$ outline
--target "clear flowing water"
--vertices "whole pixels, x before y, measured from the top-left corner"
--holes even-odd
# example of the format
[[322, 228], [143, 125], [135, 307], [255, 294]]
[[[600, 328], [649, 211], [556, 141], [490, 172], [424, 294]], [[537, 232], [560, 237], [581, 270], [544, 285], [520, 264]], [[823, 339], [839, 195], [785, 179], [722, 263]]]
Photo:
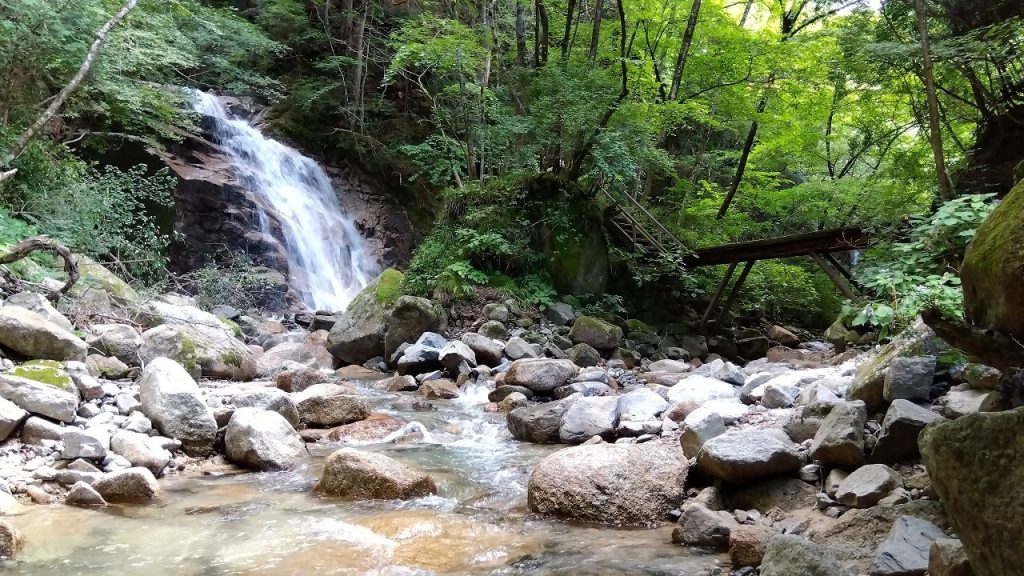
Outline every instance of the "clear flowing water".
[[380, 269], [369, 254], [364, 240], [349, 217], [342, 212], [329, 177], [317, 163], [294, 149], [265, 136], [245, 120], [233, 117], [216, 96], [197, 91], [193, 103], [196, 111], [212, 119], [213, 136], [231, 158], [236, 175], [244, 186], [259, 196], [259, 225], [263, 233], [271, 234], [272, 219], [280, 224], [288, 255], [291, 284], [310, 308], [336, 311], [343, 309]]
[[104, 510], [86, 510], [56, 505], [7, 519], [24, 533], [27, 543], [22, 556], [4, 567], [5, 574], [21, 576], [112, 576], [116, 575], [207, 576], [415, 576], [438, 575], [542, 576], [565, 575], [618, 576], [695, 576], [723, 562], [723, 557], [671, 544], [671, 527], [648, 530], [622, 530], [543, 519], [531, 515], [526, 507], [526, 480], [538, 460], [556, 448], [518, 443], [507, 434], [503, 415], [483, 413], [479, 393], [458, 400], [433, 402], [431, 411], [408, 411], [390, 395], [377, 398], [378, 409], [407, 422], [404, 432], [421, 431], [419, 442], [365, 444], [359, 449], [379, 451], [429, 472], [438, 485], [438, 495], [409, 501], [348, 502], [311, 496], [325, 457], [340, 445], [314, 447], [308, 461], [294, 471], [217, 477], [209, 476], [170, 477], [160, 480], [166, 493], [163, 505], [110, 507]]

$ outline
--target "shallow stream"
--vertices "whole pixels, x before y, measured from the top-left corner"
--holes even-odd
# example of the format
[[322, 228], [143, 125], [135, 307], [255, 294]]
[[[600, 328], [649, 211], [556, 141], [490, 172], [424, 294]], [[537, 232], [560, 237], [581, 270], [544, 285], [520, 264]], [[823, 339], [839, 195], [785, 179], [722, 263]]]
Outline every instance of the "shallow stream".
[[101, 511], [55, 505], [9, 519], [27, 538], [23, 555], [5, 567], [5, 574], [42, 576], [157, 575], [165, 576], [448, 575], [697, 575], [722, 562], [724, 558], [671, 544], [671, 526], [650, 530], [622, 530], [537, 518], [526, 509], [526, 482], [535, 462], [558, 447], [528, 445], [513, 440], [505, 428], [505, 415], [482, 412], [487, 391], [477, 390], [457, 400], [431, 402], [432, 410], [395, 410], [394, 396], [380, 396], [378, 410], [410, 423], [403, 432], [422, 431], [422, 439], [414, 443], [391, 442], [363, 445], [361, 449], [378, 451], [427, 471], [438, 484], [438, 495], [411, 501], [345, 502], [310, 495], [326, 456], [340, 445], [311, 446], [311, 459], [294, 471], [216, 476], [170, 476], [160, 481], [165, 492], [164, 504], [147, 506], [113, 506]]

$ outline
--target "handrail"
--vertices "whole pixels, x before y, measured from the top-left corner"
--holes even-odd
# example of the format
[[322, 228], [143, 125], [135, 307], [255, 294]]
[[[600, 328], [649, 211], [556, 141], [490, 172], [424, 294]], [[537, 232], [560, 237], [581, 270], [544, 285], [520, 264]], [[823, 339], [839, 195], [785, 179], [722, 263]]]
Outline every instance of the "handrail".
[[[685, 244], [671, 232], [656, 218], [651, 214], [634, 198], [629, 194], [625, 192], [618, 192], [627, 198], [640, 209], [644, 216], [673, 241], [679, 246], [686, 249]], [[635, 221], [637, 219], [625, 209], [615, 196], [610, 193], [605, 187], [601, 190], [626, 214]]]

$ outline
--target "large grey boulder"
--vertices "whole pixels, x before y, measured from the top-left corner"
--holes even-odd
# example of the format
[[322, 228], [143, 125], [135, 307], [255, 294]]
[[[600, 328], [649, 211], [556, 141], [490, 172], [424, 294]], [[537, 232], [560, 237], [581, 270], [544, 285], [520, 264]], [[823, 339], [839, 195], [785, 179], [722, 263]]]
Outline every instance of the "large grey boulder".
[[685, 484], [688, 470], [686, 461], [677, 445], [667, 442], [653, 441], [639, 444], [589, 444], [562, 449], [547, 456], [536, 465], [528, 483], [528, 505], [533, 512], [561, 518], [615, 525], [656, 525], [666, 520], [668, 513], [685, 498]]
[[575, 318], [575, 314], [572, 306], [563, 302], [558, 302], [549, 306], [545, 312], [545, 316], [553, 323], [560, 326], [569, 325]]
[[689, 458], [694, 458], [699, 454], [702, 447], [708, 440], [726, 433], [725, 423], [721, 416], [717, 413], [705, 408], [699, 408], [686, 416], [681, 427], [680, 442], [685, 455]]
[[257, 389], [245, 390], [231, 397], [231, 403], [237, 408], [257, 408], [278, 413], [294, 428], [298, 428], [300, 421], [299, 413], [294, 400], [289, 394], [278, 388], [255, 388]]
[[621, 396], [618, 407], [620, 420], [640, 422], [657, 419], [668, 407], [668, 403], [656, 392], [647, 388], [638, 388]]
[[881, 425], [881, 431], [870, 457], [872, 463], [894, 463], [915, 457], [919, 455], [918, 440], [921, 431], [931, 422], [945, 419], [931, 410], [913, 403], [907, 400], [898, 399], [893, 402], [888, 409]]
[[67, 360], [84, 361], [86, 357], [88, 348], [85, 342], [68, 330], [27, 309], [14, 306], [6, 306], [0, 309], [0, 344], [28, 358], [63, 361]]
[[610, 350], [620, 347], [623, 335], [622, 328], [595, 317], [583, 316], [576, 319], [569, 334], [569, 338], [576, 344], [585, 343], [599, 350]]
[[892, 490], [903, 487], [903, 482], [898, 473], [887, 466], [880, 464], [871, 464], [860, 467], [841, 481], [836, 492], [836, 499], [844, 505], [857, 508], [866, 508], [875, 505]]
[[0, 441], [4, 440], [19, 428], [28, 416], [27, 412], [15, 404], [0, 396]]
[[294, 398], [301, 422], [307, 425], [315, 427], [331, 427], [347, 424], [367, 418], [370, 414], [369, 405], [363, 397], [352, 394], [350, 389], [332, 384], [317, 384], [295, 395]]
[[194, 299], [172, 294], [166, 294], [138, 305], [135, 311], [135, 321], [147, 328], [163, 325], [200, 326], [217, 329], [229, 336], [233, 334], [233, 329], [214, 314], [202, 310], [195, 305]]
[[256, 360], [251, 350], [242, 342], [220, 328], [203, 325], [192, 326], [175, 324], [163, 324], [142, 333], [143, 344], [139, 350], [139, 355], [144, 364], [160, 357], [171, 358], [183, 366], [191, 373], [199, 372], [203, 376], [215, 379], [226, 379], [242, 381], [252, 380], [256, 374]]
[[402, 343], [415, 341], [424, 332], [443, 332], [447, 325], [447, 318], [443, 310], [427, 299], [410, 296], [401, 296], [393, 300], [386, 292], [387, 286], [381, 286], [382, 278], [385, 285], [391, 280], [386, 277], [397, 274], [392, 270], [385, 270], [380, 276], [368, 284], [352, 301], [331, 329], [328, 337], [327, 348], [335, 357], [349, 364], [361, 364], [372, 358], [379, 356], [389, 358]]
[[476, 353], [466, 344], [460, 340], [454, 340], [447, 343], [440, 351], [439, 359], [442, 365], [450, 371], [456, 370], [460, 364], [464, 363], [471, 368], [477, 365]]
[[691, 546], [698, 546], [724, 550], [728, 548], [731, 531], [739, 525], [730, 512], [715, 511], [698, 502], [687, 502], [683, 507], [679, 520], [673, 530], [672, 537], [673, 542]]
[[563, 386], [579, 372], [579, 368], [569, 360], [547, 359], [526, 359], [513, 362], [506, 373], [505, 378], [505, 384], [524, 387], [536, 392], [550, 392], [559, 387]]
[[680, 381], [669, 389], [667, 395], [668, 402], [674, 404], [673, 411], [683, 417], [710, 401], [721, 399], [734, 399], [738, 397], [738, 388], [730, 384], [717, 379], [699, 375], [690, 375]]
[[161, 441], [156, 438], [140, 433], [127, 430], [117, 430], [112, 436], [110, 442], [111, 451], [125, 458], [133, 466], [147, 468], [158, 477], [172, 458], [170, 452], [164, 448]]
[[799, 536], [789, 535], [779, 535], [771, 538], [768, 543], [760, 568], [760, 576], [853, 576], [853, 572], [844, 568], [833, 559], [827, 556], [817, 545], [806, 539]]
[[559, 400], [533, 406], [526, 406], [513, 409], [507, 416], [507, 426], [512, 436], [518, 440], [540, 444], [552, 444], [560, 442], [560, 429], [563, 416], [569, 409], [582, 396], [575, 394]]
[[78, 390], [67, 375], [61, 371], [54, 369], [54, 377], [47, 382], [13, 375], [9, 373], [0, 374], [0, 397], [9, 401], [25, 411], [68, 423], [74, 421], [80, 398]]
[[928, 570], [929, 552], [934, 541], [945, 537], [943, 531], [930, 522], [911, 516], [901, 516], [894, 523], [887, 537], [879, 547], [869, 572], [870, 576], [924, 576]]
[[89, 347], [102, 355], [116, 358], [125, 364], [131, 366], [136, 366], [140, 364], [139, 351], [143, 343], [142, 337], [134, 327], [124, 324], [98, 324], [91, 327], [93, 335], [86, 340]]
[[254, 470], [283, 470], [293, 468], [306, 454], [305, 446], [300, 436], [286, 419], [276, 412], [254, 408], [240, 408], [235, 410], [225, 432], [225, 451], [228, 458], [235, 463]]
[[810, 452], [812, 458], [828, 465], [853, 469], [863, 464], [865, 458], [864, 447], [864, 430], [867, 420], [867, 412], [864, 402], [855, 401], [835, 405], [822, 423], [812, 442]]
[[35, 313], [42, 317], [51, 323], [65, 330], [70, 332], [74, 330], [73, 324], [53, 306], [46, 297], [41, 294], [26, 291], [10, 295], [3, 303], [3, 307], [16, 307], [25, 309]]
[[25, 542], [22, 533], [6, 520], [0, 519], [0, 557], [7, 559], [12, 559], [19, 555], [23, 548]]
[[160, 488], [154, 475], [150, 470], [140, 467], [134, 467], [106, 474], [94, 482], [92, 486], [103, 498], [108, 503], [129, 503], [134, 504], [155, 502], [161, 498]]
[[273, 347], [259, 355], [256, 359], [256, 376], [262, 378], [276, 377], [283, 367], [291, 363], [297, 363], [313, 370], [332, 369], [334, 360], [322, 343], [305, 341], [303, 342], [284, 342]]
[[504, 352], [504, 345], [500, 342], [478, 333], [468, 332], [462, 336], [461, 341], [474, 353], [477, 363], [490, 367], [498, 366], [501, 363]]
[[935, 356], [921, 356], [909, 358], [895, 358], [886, 373], [883, 383], [883, 396], [886, 401], [892, 401], [897, 399], [916, 400], [928, 400], [932, 382], [936, 373], [937, 360]]
[[382, 454], [358, 451], [350, 448], [344, 448], [333, 453], [327, 458], [321, 478], [314, 488], [314, 493], [324, 496], [337, 497], [354, 500], [396, 499], [405, 500], [426, 496], [436, 492], [436, 485], [430, 477], [421, 471]]
[[511, 360], [515, 361], [540, 357], [541, 355], [535, 347], [525, 340], [519, 337], [512, 337], [507, 342], [504, 349], [505, 356]]
[[731, 484], [745, 484], [764, 478], [795, 473], [801, 467], [801, 460], [796, 450], [773, 435], [761, 430], [749, 429], [739, 431], [729, 432], [715, 437], [705, 442], [697, 458], [697, 467], [702, 472]]
[[1005, 412], [971, 414], [953, 421], [932, 423], [920, 434], [919, 441], [922, 456], [934, 488], [953, 527], [960, 538], [976, 574], [988, 576], [1008, 576], [1021, 574], [1020, 545], [1024, 540], [1024, 498], [1020, 497], [1024, 481], [1024, 407]]
[[886, 401], [884, 393], [886, 375], [896, 359], [923, 356], [936, 356], [949, 347], [919, 318], [914, 324], [906, 329], [882, 348], [872, 357], [859, 366], [856, 376], [847, 393], [847, 400], [862, 400], [871, 412], [884, 408]]
[[608, 440], [613, 438], [619, 422], [619, 413], [618, 406], [620, 398], [616, 396], [594, 396], [578, 398], [563, 415], [559, 431], [559, 436], [562, 442], [568, 444], [578, 444], [588, 440], [594, 436], [600, 436]]
[[212, 454], [218, 426], [212, 412], [207, 406], [200, 393], [198, 385], [179, 363], [167, 358], [156, 358], [143, 369], [139, 382], [141, 407], [143, 412], [164, 435], [180, 440], [185, 451], [191, 454], [202, 456]]

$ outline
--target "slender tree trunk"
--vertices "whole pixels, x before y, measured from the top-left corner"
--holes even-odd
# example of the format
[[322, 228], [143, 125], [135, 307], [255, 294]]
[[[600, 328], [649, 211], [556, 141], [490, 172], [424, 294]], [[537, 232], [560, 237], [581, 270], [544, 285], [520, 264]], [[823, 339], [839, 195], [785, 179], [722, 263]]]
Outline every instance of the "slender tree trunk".
[[519, 66], [525, 67], [527, 63], [527, 48], [525, 32], [525, 13], [523, 5], [521, 1], [517, 1], [516, 6], [516, 23], [515, 27], [516, 35], [516, 48], [517, 62]]
[[745, 8], [743, 14], [739, 23], [740, 28], [744, 28], [752, 9], [753, 4], [755, 0], [747, 0]]
[[600, 37], [600, 31], [603, 14], [603, 8], [604, 0], [596, 0], [594, 12], [592, 32], [588, 56], [589, 60], [594, 61], [596, 58]]
[[562, 60], [567, 59], [570, 46], [570, 37], [572, 29], [573, 17], [576, 7], [576, 0], [568, 0], [566, 12], [566, 21], [562, 44], [562, 51], [561, 56]]
[[77, 72], [51, 102], [47, 108], [37, 119], [16, 141], [10, 152], [0, 165], [6, 165], [18, 157], [25, 149], [29, 143], [42, 128], [55, 116], [66, 101], [83, 80], [95, 61], [110, 31], [138, 4], [139, 0], [130, 0], [95, 33], [91, 46]]
[[[726, 214], [737, 192], [739, 186], [742, 181], [750, 154], [754, 145], [759, 127], [759, 123], [756, 119], [751, 124], [741, 155], [737, 169], [726, 197], [715, 219], [722, 219]], [[763, 113], [767, 105], [767, 95], [764, 95], [759, 103], [757, 110], [758, 114]]]
[[548, 17], [547, 12], [542, 0], [535, 0], [536, 17], [535, 26], [535, 67], [540, 67], [546, 65], [548, 58], [549, 32], [548, 29]]
[[693, 2], [680, 48], [677, 58], [676, 65], [673, 75], [668, 97], [670, 101], [676, 100], [684, 70], [694, 35], [701, 7], [702, 0], [693, 0]]
[[353, 42], [353, 51], [356, 61], [353, 68], [353, 77], [352, 82], [354, 93], [352, 104], [356, 107], [357, 117], [362, 117], [363, 97], [363, 87], [364, 61], [363, 57], [365, 29], [369, 11], [369, 7], [368, 2], [364, 2], [363, 12], [355, 31], [355, 36]]
[[927, 24], [927, 17], [924, 0], [915, 0], [915, 6], [923, 60], [923, 74], [926, 86], [930, 134], [930, 142], [933, 152], [939, 189], [939, 198], [944, 201], [952, 200], [954, 196], [946, 172], [942, 141], [938, 103], [934, 79], [932, 62], [930, 52]]

